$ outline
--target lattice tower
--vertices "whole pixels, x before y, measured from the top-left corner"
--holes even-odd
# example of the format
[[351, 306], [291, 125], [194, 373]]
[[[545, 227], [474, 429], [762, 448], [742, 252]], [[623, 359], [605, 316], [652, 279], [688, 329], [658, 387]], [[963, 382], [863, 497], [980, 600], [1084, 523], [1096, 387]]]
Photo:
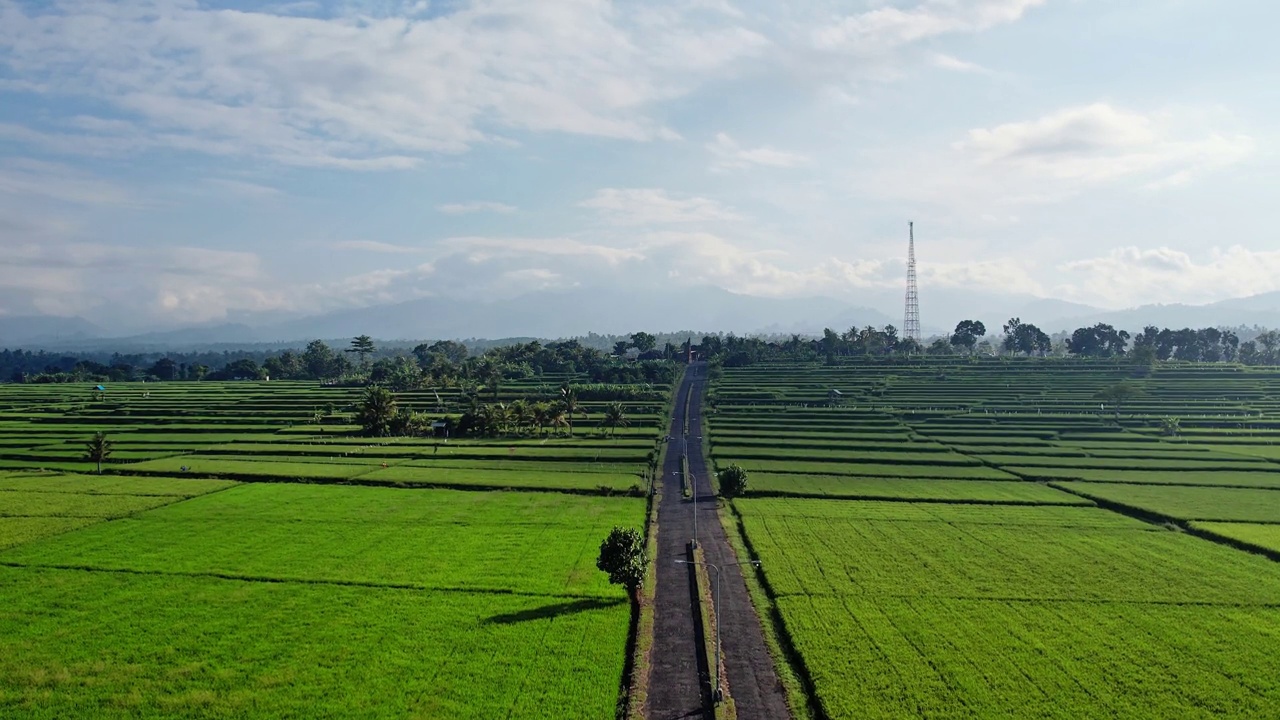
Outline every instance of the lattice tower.
[[903, 338], [909, 338], [920, 344], [921, 340], [916, 265], [914, 249], [914, 239], [913, 222], [909, 222], [909, 241], [905, 306], [905, 314], [903, 332]]

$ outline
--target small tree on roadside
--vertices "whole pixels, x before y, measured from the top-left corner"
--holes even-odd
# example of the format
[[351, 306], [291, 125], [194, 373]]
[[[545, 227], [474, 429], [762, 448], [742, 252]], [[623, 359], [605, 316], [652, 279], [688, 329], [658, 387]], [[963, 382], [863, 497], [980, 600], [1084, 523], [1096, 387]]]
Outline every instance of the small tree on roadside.
[[746, 471], [735, 463], [720, 471], [717, 474], [720, 496], [727, 499], [731, 499], [742, 495], [747, 489], [748, 476]]
[[103, 432], [98, 432], [86, 443], [86, 460], [97, 464], [97, 473], [102, 474], [102, 464], [112, 453], [112, 444]]
[[392, 424], [398, 413], [395, 397], [389, 390], [377, 385], [372, 385], [366, 389], [357, 413], [357, 419], [366, 435], [379, 436], [388, 436], [392, 430]]
[[638, 529], [615, 526], [606, 539], [602, 542], [596, 564], [599, 569], [608, 574], [610, 583], [624, 586], [635, 600], [639, 601], [638, 592], [643, 584], [649, 560], [644, 547], [644, 538]]

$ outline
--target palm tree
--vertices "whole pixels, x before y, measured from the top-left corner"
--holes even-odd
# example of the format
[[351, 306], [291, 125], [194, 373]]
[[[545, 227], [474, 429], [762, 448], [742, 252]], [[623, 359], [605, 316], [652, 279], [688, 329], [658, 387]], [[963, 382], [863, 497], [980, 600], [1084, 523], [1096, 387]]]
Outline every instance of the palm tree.
[[603, 419], [604, 425], [610, 428], [610, 436], [615, 437], [617, 427], [625, 427], [629, 426], [629, 421], [625, 414], [624, 408], [622, 402], [614, 402], [606, 406]]
[[572, 425], [566, 414], [562, 406], [554, 408], [550, 412], [550, 416], [548, 421], [554, 430], [556, 435], [559, 435], [560, 428], [568, 428], [570, 435], [572, 434]]
[[383, 437], [390, 434], [392, 422], [398, 411], [396, 400], [393, 394], [388, 390], [377, 385], [372, 385], [366, 390], [357, 412], [358, 421], [367, 435]]
[[540, 402], [533, 404], [531, 412], [532, 422], [536, 429], [537, 435], [541, 438], [543, 429], [550, 421], [552, 416], [552, 412], [549, 403]]
[[112, 452], [112, 444], [103, 432], [98, 432], [86, 443], [86, 461], [97, 462], [97, 473], [102, 474], [102, 462], [107, 459]]
[[522, 398], [511, 403], [509, 410], [513, 423], [515, 426], [517, 433], [523, 433], [526, 427], [531, 427], [533, 418], [533, 409], [527, 400]]
[[504, 378], [504, 367], [499, 363], [494, 362], [487, 359], [479, 369], [479, 378], [492, 392], [494, 401], [498, 400], [501, 383]]
[[588, 415], [581, 409], [576, 390], [566, 383], [561, 389], [563, 410], [568, 427], [569, 435], [573, 436], [573, 430], [572, 420], [575, 414], [581, 414], [584, 418]]

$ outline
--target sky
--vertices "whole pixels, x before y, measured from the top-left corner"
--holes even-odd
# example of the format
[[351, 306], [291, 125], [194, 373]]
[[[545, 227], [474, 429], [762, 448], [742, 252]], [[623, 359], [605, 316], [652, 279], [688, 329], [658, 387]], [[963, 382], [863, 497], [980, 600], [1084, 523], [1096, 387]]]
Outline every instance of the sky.
[[1107, 308], [1174, 302], [1202, 303], [1280, 289], [1279, 53], [1271, 36], [1280, 23], [1280, 5], [1263, 0], [894, 0], [788, 2], [743, 0], [338, 2], [57, 1], [37, 3], [0, 0], [0, 314], [78, 316], [135, 328], [310, 313], [439, 295], [485, 300], [559, 288], [597, 289], [603, 301], [636, 302], [671, 285], [711, 285], [756, 296], [857, 298], [904, 285], [907, 221], [914, 221], [923, 299], [937, 287], [1057, 298]]

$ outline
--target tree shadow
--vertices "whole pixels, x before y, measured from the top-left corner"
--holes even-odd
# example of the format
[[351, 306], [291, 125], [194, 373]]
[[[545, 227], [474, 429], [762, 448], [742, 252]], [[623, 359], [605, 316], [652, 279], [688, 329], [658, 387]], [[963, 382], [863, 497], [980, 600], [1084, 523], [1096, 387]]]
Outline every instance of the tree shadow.
[[485, 624], [511, 624], [528, 621], [554, 618], [564, 615], [619, 606], [627, 603], [626, 599], [606, 599], [592, 598], [552, 604], [511, 613], [496, 615], [481, 621]]

